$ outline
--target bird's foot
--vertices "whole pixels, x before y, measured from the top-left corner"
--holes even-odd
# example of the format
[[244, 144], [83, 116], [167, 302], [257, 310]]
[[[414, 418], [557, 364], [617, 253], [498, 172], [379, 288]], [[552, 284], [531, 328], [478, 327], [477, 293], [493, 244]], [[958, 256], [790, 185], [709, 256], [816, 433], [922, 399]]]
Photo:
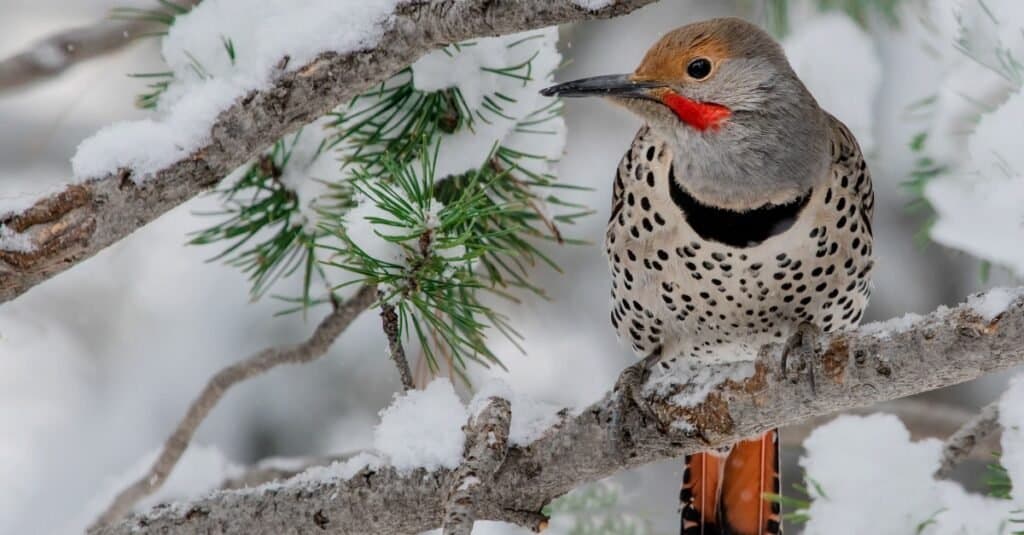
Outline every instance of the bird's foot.
[[628, 440], [629, 432], [625, 427], [625, 416], [632, 407], [636, 407], [642, 417], [650, 421], [659, 422], [658, 418], [643, 395], [643, 386], [650, 373], [650, 369], [661, 357], [660, 351], [656, 351], [639, 362], [624, 369], [617, 380], [614, 388], [617, 398], [617, 407], [613, 416], [612, 429], [617, 435], [619, 441]]
[[805, 322], [797, 326], [796, 331], [785, 341], [780, 360], [782, 377], [788, 380], [791, 376], [794, 383], [798, 382], [800, 374], [806, 373], [808, 378], [812, 396], [816, 396], [816, 385], [814, 368], [817, 362], [818, 351], [823, 333], [821, 329], [815, 325]]

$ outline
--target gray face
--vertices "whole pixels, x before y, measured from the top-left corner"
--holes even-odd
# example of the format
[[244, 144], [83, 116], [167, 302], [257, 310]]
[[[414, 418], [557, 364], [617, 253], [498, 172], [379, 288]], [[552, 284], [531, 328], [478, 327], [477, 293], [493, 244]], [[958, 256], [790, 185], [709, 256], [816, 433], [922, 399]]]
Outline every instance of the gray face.
[[[548, 93], [569, 96], [606, 96], [644, 118], [659, 136], [672, 145], [679, 184], [703, 203], [741, 211], [768, 204], [781, 204], [798, 197], [826, 179], [829, 147], [826, 116], [792, 70], [780, 46], [760, 28], [739, 19], [727, 18], [692, 24], [670, 32], [652, 46], [636, 71], [627, 77], [604, 77], [573, 82], [551, 88]], [[666, 103], [666, 96], [673, 93], [697, 106], [706, 103], [727, 107], [729, 116], [712, 128], [703, 129], [684, 121]], [[703, 77], [688, 68], [694, 60], [706, 60], [710, 66]]]
[[[673, 145], [678, 179], [683, 187], [704, 203], [740, 210], [753, 208], [767, 203], [778, 204], [796, 198], [826, 178], [828, 161], [828, 139], [825, 115], [792, 70], [780, 47], [769, 35], [753, 25], [737, 19], [718, 19], [684, 27], [668, 34], [654, 46], [633, 75], [634, 79], [662, 79], [671, 91], [698, 103], [713, 103], [727, 107], [731, 114], [718, 127], [702, 131], [684, 122], [671, 110], [660, 102], [630, 98], [615, 99], [648, 121], [657, 133]], [[702, 79], [695, 79], [686, 72], [687, 66], [696, 58], [706, 58], [714, 65], [709, 75]]]

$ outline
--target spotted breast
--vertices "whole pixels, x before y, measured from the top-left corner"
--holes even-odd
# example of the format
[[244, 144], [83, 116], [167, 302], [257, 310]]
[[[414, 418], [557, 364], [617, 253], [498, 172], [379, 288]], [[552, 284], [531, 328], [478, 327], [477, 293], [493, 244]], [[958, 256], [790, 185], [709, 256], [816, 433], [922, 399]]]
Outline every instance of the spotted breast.
[[858, 145], [846, 127], [830, 116], [832, 127], [830, 175], [800, 197], [784, 205], [765, 205], [742, 213], [702, 204], [688, 193], [676, 175], [669, 146], [647, 127], [642, 128], [620, 163], [614, 183], [613, 205], [606, 235], [606, 249], [612, 274], [612, 324], [640, 357], [660, 352], [663, 361], [685, 358], [713, 361], [751, 359], [763, 343], [785, 340], [804, 321], [828, 333], [854, 325], [860, 320], [870, 292], [869, 275], [873, 265], [871, 216], [874, 201], [870, 177]]

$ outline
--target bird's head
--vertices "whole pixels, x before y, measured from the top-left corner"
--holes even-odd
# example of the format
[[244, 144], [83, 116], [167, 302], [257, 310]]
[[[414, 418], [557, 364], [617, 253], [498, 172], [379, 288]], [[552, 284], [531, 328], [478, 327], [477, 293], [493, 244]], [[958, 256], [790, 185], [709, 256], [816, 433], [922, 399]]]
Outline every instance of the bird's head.
[[[778, 42], [757, 26], [737, 18], [722, 18], [691, 24], [669, 32], [649, 49], [639, 66], [630, 74], [598, 76], [558, 84], [543, 90], [543, 95], [571, 97], [605, 96], [640, 116], [672, 145], [679, 164], [688, 167], [684, 186], [702, 200], [715, 204], [755, 205], [766, 202], [780, 202], [808, 188], [813, 173], [821, 170], [820, 157], [826, 144], [824, 114], [790, 66]], [[685, 154], [685, 162], [678, 161]]]

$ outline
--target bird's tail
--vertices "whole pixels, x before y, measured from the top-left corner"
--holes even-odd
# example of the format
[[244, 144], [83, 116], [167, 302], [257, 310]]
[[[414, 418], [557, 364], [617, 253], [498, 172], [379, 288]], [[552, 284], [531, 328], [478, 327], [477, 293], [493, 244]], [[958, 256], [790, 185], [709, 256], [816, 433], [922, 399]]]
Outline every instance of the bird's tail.
[[741, 441], [726, 452], [712, 451], [686, 456], [681, 494], [681, 535], [781, 535], [781, 518], [779, 502], [765, 500], [765, 493], [779, 494], [780, 485], [778, 431], [773, 429], [757, 438]]

